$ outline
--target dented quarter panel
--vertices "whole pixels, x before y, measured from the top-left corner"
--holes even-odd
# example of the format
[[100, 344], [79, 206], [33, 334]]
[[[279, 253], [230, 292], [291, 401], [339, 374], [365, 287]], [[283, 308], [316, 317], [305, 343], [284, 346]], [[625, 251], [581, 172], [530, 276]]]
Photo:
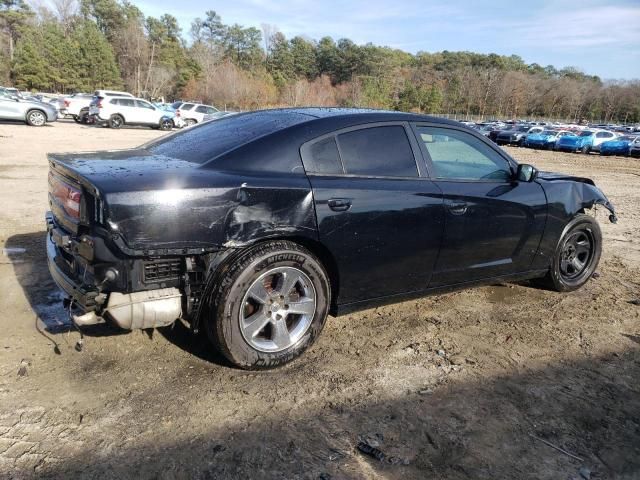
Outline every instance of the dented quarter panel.
[[566, 226], [576, 214], [583, 210], [588, 210], [600, 205], [606, 208], [610, 213], [610, 221], [617, 221], [614, 207], [601, 190], [597, 188], [591, 179], [549, 172], [539, 172], [538, 181], [544, 190], [548, 204], [548, 213], [545, 231], [533, 268], [546, 268], [550, 263], [563, 232]]
[[75, 176], [89, 181], [104, 200], [106, 226], [111, 230], [113, 240], [129, 254], [147, 255], [170, 249], [174, 252], [181, 249], [210, 251], [224, 247], [238, 247], [259, 239], [285, 235], [317, 238], [310, 183], [302, 171], [276, 174], [223, 172], [185, 161], [151, 155], [144, 151], [127, 151], [77, 155], [67, 159], [60, 155], [56, 158]]

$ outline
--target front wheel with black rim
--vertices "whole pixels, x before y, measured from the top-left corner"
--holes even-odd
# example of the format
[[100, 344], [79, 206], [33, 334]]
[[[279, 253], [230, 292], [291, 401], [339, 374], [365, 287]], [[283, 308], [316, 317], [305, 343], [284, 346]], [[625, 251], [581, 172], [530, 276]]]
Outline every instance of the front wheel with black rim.
[[589, 154], [591, 150], [591, 147], [588, 145], [586, 145], [582, 147], [580, 151], [584, 154]]
[[319, 260], [310, 252], [298, 244], [288, 241], [269, 241], [252, 247], [224, 269], [210, 302], [205, 322], [209, 338], [227, 359], [236, 366], [245, 369], [265, 369], [277, 367], [293, 360], [303, 353], [320, 334], [328, 314], [331, 292], [327, 273]]
[[584, 214], [578, 214], [567, 226], [562, 237], [559, 242], [554, 255], [553, 262], [547, 275], [542, 281], [545, 286], [561, 292], [573, 291], [581, 287], [591, 278], [597, 267], [601, 256], [602, 246], [602, 236], [600, 228], [596, 220], [591, 216]]

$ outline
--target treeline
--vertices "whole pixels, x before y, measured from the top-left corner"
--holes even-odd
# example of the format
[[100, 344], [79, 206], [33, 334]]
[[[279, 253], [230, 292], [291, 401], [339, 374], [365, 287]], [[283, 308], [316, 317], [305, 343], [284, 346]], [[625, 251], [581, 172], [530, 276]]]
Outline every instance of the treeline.
[[216, 12], [208, 11], [205, 16], [194, 20], [187, 35], [182, 31], [175, 17], [166, 14], [159, 18], [147, 17], [134, 5], [125, 0], [53, 0], [54, 9], [29, 7], [24, 0], [0, 0], [0, 84], [12, 84], [22, 89], [65, 93], [103, 88], [123, 88], [140, 96], [193, 99], [232, 109], [250, 109], [280, 105], [359, 106], [423, 112], [510, 118], [536, 117], [627, 122], [640, 122], [640, 81], [604, 81], [573, 68], [559, 69], [526, 63], [518, 56], [485, 55], [468, 52], [411, 53], [370, 44], [358, 45], [350, 40], [325, 37], [317, 41], [299, 36], [288, 39], [274, 26], [264, 24], [259, 28], [225, 24]]

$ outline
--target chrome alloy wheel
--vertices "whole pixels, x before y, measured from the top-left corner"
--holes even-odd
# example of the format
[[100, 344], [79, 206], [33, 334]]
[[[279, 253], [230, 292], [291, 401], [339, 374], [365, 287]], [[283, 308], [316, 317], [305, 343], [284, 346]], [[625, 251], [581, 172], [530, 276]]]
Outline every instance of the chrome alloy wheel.
[[252, 283], [244, 296], [239, 316], [240, 329], [245, 340], [254, 349], [265, 352], [278, 352], [286, 349], [297, 343], [305, 334], [312, 323], [316, 308], [316, 293], [313, 284], [307, 275], [297, 268], [289, 267], [277, 267], [265, 272]]
[[46, 119], [45, 115], [41, 112], [36, 110], [29, 113], [29, 119], [32, 125], [37, 126], [41, 126], [45, 124], [46, 123]]

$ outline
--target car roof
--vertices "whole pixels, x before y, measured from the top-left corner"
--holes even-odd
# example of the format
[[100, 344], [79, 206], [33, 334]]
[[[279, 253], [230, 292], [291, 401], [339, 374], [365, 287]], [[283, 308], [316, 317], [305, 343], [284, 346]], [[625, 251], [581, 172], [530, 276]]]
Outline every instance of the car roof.
[[[344, 119], [365, 120], [368, 122], [405, 121], [418, 121], [440, 123], [460, 127], [460, 122], [427, 115], [395, 111], [377, 109], [355, 108], [331, 107], [301, 107], [297, 108], [281, 108], [255, 111], [257, 112], [268, 111], [280, 114], [284, 116], [291, 115], [304, 115], [310, 117], [310, 120], [317, 119], [335, 118], [340, 117]], [[246, 112], [242, 115], [249, 115], [254, 112]]]

